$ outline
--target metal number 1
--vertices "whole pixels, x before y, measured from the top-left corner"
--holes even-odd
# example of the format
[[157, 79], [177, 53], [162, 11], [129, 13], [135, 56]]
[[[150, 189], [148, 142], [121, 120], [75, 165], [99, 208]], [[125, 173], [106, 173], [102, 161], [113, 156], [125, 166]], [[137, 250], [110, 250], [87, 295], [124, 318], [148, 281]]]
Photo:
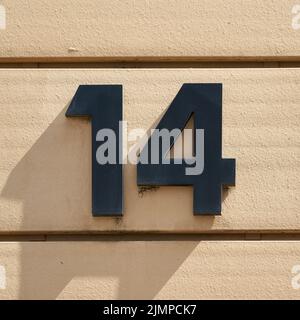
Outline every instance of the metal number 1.
[[107, 163], [102, 165], [97, 162], [96, 156], [97, 150], [105, 141], [98, 141], [97, 137], [98, 131], [104, 128], [114, 131], [116, 135], [116, 159], [122, 158], [122, 139], [120, 139], [122, 129], [119, 122], [122, 120], [122, 85], [80, 85], [66, 113], [66, 117], [83, 116], [87, 116], [91, 118], [92, 126], [92, 212], [94, 216], [118, 216], [122, 215], [123, 209], [123, 173], [122, 164], [118, 161], [115, 163]]

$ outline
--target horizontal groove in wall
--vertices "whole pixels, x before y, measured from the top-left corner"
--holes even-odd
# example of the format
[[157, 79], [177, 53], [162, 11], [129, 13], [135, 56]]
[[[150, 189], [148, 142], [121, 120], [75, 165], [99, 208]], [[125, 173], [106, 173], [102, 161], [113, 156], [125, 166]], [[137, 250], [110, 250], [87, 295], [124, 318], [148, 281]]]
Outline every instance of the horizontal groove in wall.
[[62, 57], [64, 56], [58, 57], [43, 56], [39, 57], [0, 57], [0, 63], [73, 63], [84, 62], [82, 63], [91, 62], [300, 62], [300, 56], [213, 56], [209, 57], [193, 56], [125, 56], [91, 57], [85, 56]]
[[165, 62], [154, 61], [152, 62], [133, 62], [126, 61], [122, 62], [64, 62], [42, 63], [18, 63], [20, 62], [12, 63], [0, 63], [0, 69], [10, 68], [13, 69], [32, 69], [36, 68], [47, 69], [57, 69], [61, 68], [66, 69], [70, 68], [78, 69], [82, 68], [86, 69], [90, 68], [94, 69], [101, 68], [171, 68], [225, 68], [223, 69], [230, 68], [296, 68], [300, 67], [300, 62], [282, 62], [278, 61], [268, 62], [259, 62], [235, 61], [222, 62], [218, 61], [214, 62], [191, 62], [185, 61], [171, 62], [173, 61]]
[[78, 241], [300, 241], [300, 233], [256, 233], [223, 233], [201, 234], [167, 234], [145, 233], [140, 233], [132, 234], [128, 233], [120, 234], [68, 234], [64, 233], [58, 234], [33, 234], [13, 235], [15, 234], [0, 235], [0, 242], [25, 242], [38, 241], [36, 242], [47, 241], [51, 242]]

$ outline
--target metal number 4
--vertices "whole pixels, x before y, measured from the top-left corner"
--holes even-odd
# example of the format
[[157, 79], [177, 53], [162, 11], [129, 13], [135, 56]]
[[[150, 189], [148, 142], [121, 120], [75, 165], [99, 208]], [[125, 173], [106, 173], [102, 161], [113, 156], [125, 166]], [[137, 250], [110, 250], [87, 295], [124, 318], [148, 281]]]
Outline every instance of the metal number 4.
[[[148, 164], [139, 163], [137, 166], [138, 173], [137, 177], [138, 185], [190, 185], [194, 187], [194, 214], [208, 214], [217, 215], [221, 214], [221, 201], [222, 185], [235, 185], [235, 159], [222, 159], [222, 84], [184, 84], [164, 115], [157, 126], [157, 130], [167, 129], [170, 131], [175, 128], [183, 130], [185, 126], [192, 114], [194, 115], [194, 129], [202, 130], [203, 136], [201, 140], [197, 139], [194, 148], [200, 147], [204, 161], [201, 170], [201, 174], [187, 174], [186, 170], [190, 165], [190, 161], [185, 161], [181, 164], [175, 163], [176, 160], [169, 164], [164, 162], [164, 158], [161, 158], [161, 162], [157, 164], [151, 164], [149, 159]], [[141, 151], [141, 158], [146, 157], [151, 157], [151, 153], [147, 148]], [[166, 150], [163, 150], [163, 146], [161, 142], [159, 146], [161, 154], [166, 154]], [[147, 144], [152, 144], [154, 138], [152, 134]], [[173, 144], [178, 137], [175, 136]], [[142, 153], [147, 152], [146, 156]]]

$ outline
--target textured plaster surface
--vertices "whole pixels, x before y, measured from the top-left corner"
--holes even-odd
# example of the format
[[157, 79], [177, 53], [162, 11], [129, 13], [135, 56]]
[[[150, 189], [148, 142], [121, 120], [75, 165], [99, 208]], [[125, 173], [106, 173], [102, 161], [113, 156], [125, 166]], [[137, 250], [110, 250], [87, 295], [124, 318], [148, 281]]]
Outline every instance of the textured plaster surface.
[[[0, 74], [0, 232], [15, 231], [103, 231], [107, 232], [132, 231], [185, 232], [259, 230], [300, 231], [300, 208], [299, 204], [300, 190], [300, 113], [299, 104], [300, 69], [106, 69], [66, 70], [62, 69], [42, 70], [9, 70], [1, 69]], [[236, 186], [223, 194], [222, 216], [193, 216], [192, 204], [193, 196], [192, 187], [161, 187], [140, 195], [136, 183], [136, 166], [128, 164], [124, 166], [124, 189], [125, 199], [124, 216], [120, 218], [93, 218], [91, 214], [91, 147], [90, 122], [86, 119], [68, 119], [63, 115], [79, 84], [101, 84], [110, 83], [123, 85], [124, 105], [124, 120], [128, 120], [128, 130], [135, 128], [151, 129], [185, 82], [223, 82], [223, 158], [237, 158]]]
[[191, 299], [300, 299], [300, 291], [293, 288], [298, 282], [292, 271], [293, 266], [299, 264], [300, 248], [299, 242], [207, 242], [185, 241], [107, 242], [98, 242], [0, 243], [0, 260], [6, 271], [6, 290], [0, 290], [0, 299]]
[[121, 57], [137, 59], [142, 56], [151, 59], [155, 57], [176, 57], [180, 59], [184, 57], [208, 58], [217, 57], [223, 58], [234, 57], [241, 59], [248, 57], [294, 58], [300, 56], [300, 31], [292, 29], [292, 8], [298, 2], [294, 0], [212, 0], [157, 0], [153, 1], [141, 0], [136, 1], [128, 0], [63, 0], [27, 0], [23, 1], [1, 0], [6, 10], [6, 30], [0, 30], [0, 58], [12, 59], [21, 57], [39, 59], [43, 57], [54, 58], [114, 58]]

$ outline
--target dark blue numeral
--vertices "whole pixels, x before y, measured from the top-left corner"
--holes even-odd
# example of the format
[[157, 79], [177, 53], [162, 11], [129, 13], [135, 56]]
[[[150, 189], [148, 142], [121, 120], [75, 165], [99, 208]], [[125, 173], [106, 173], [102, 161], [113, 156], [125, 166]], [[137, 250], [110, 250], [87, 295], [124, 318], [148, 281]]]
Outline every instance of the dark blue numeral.
[[[91, 117], [92, 125], [92, 212], [94, 216], [118, 216], [122, 215], [123, 209], [123, 177], [122, 164], [119, 160], [122, 156], [122, 148], [121, 130], [119, 123], [122, 119], [122, 85], [81, 85], [78, 89], [66, 113], [66, 117], [81, 116], [87, 116]], [[116, 133], [116, 155], [117, 163], [98, 164], [96, 157], [97, 150], [102, 143], [96, 140], [98, 131], [102, 129], [110, 129]]]
[[[162, 160], [159, 164], [151, 164], [151, 145], [153, 141], [153, 136], [152, 134], [147, 144], [140, 154], [140, 159], [148, 158], [148, 164], [137, 163], [137, 181], [138, 185], [192, 185], [194, 188], [194, 214], [209, 214], [216, 215], [221, 214], [221, 201], [222, 185], [235, 185], [235, 159], [222, 159], [222, 84], [184, 84], [166, 112], [157, 126], [156, 130], [167, 129], [170, 131], [175, 128], [183, 130], [187, 122], [193, 113], [194, 117], [194, 129], [204, 129], [204, 165], [203, 172], [199, 175], [186, 175], [186, 168], [190, 166], [189, 162], [184, 160], [182, 164], [164, 164]], [[165, 152], [160, 143], [159, 147], [161, 154]]]

